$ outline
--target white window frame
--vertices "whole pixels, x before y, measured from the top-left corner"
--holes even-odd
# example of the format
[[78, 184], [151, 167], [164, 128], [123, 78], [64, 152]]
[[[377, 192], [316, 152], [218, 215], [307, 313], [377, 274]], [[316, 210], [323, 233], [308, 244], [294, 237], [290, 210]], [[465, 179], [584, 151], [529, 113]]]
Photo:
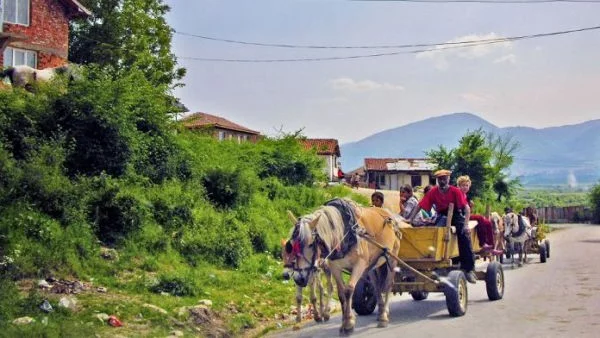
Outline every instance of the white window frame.
[[20, 10], [19, 5], [19, 1], [17, 0], [3, 0], [1, 1], [3, 6], [1, 13], [2, 11], [2, 20], [5, 24], [6, 23], [25, 26], [30, 26], [31, 20], [31, 2], [30, 0], [26, 1], [27, 5], [26, 12], [27, 10], [27, 22], [25, 23], [14, 22], [9, 20], [5, 18], [6, 13], [5, 6], [6, 8], [8, 2], [10, 1], [14, 1], [15, 3], [15, 8], [16, 12], [15, 17], [17, 22], [18, 21]]
[[218, 139], [219, 141], [223, 141], [225, 139], [226, 135], [225, 131], [221, 130], [219, 130], [218, 133]]
[[2, 53], [12, 52], [12, 60], [11, 64], [6, 64], [6, 59], [7, 58], [3, 57], [3, 66], [5, 67], [9, 67], [20, 66], [16, 64], [15, 63], [15, 53], [16, 51], [25, 53], [25, 61], [24, 65], [28, 65], [27, 61], [29, 57], [33, 57], [34, 61], [33, 64], [33, 68], [37, 68], [37, 63], [38, 61], [37, 56], [37, 52], [31, 50], [15, 48], [8, 46], [10, 47], [6, 47], [4, 52]]

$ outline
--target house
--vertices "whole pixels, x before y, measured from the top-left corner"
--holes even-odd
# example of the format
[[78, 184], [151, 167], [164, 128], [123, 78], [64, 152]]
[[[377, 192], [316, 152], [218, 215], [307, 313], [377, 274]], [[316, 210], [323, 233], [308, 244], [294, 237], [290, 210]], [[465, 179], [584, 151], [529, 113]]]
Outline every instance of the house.
[[335, 139], [304, 139], [300, 141], [306, 150], [316, 150], [317, 153], [325, 162], [327, 166], [323, 167], [329, 181], [330, 182], [338, 181], [338, 174], [341, 169], [339, 166], [338, 160], [341, 156], [338, 141]]
[[78, 18], [84, 18], [92, 14], [76, 0], [0, 0], [0, 64], [4, 67], [26, 65], [40, 69], [59, 66], [65, 64], [68, 58], [69, 32], [69, 21]]
[[247, 141], [254, 142], [258, 141], [260, 137], [260, 133], [232, 122], [224, 118], [206, 113], [198, 112], [184, 117], [181, 121], [182, 123], [187, 129], [200, 131], [208, 133], [212, 135], [219, 140], [236, 140], [239, 142]]
[[435, 179], [433, 175], [433, 171], [436, 166], [427, 159], [421, 158], [365, 158], [364, 163], [365, 174], [364, 179], [370, 187], [387, 190], [398, 190], [403, 185], [410, 184], [414, 187], [435, 184]]

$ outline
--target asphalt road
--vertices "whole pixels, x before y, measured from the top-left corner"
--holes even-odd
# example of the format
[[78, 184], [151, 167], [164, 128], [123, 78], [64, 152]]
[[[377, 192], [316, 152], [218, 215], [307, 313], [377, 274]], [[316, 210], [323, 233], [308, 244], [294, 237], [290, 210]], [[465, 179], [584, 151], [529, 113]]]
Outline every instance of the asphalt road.
[[[474, 337], [481, 338], [504, 337], [600, 337], [600, 248], [600, 226], [580, 225], [562, 225], [560, 230], [551, 233], [548, 237], [551, 243], [551, 256], [546, 263], [540, 264], [538, 255], [529, 258], [529, 263], [521, 267], [511, 268], [510, 264], [505, 264], [505, 292], [502, 300], [492, 302], [488, 300], [483, 281], [468, 285], [469, 299], [467, 313], [462, 317], [452, 318], [448, 314], [443, 294], [430, 294], [427, 300], [419, 302], [413, 301], [410, 295], [395, 296], [391, 302], [390, 323], [387, 328], [376, 328], [376, 314], [365, 316], [357, 316], [357, 324], [352, 337], [386, 338], [397, 337]], [[341, 323], [341, 315], [335, 315], [329, 322], [321, 324], [309, 322], [298, 331], [287, 330], [270, 333], [271, 337], [336, 337]]]

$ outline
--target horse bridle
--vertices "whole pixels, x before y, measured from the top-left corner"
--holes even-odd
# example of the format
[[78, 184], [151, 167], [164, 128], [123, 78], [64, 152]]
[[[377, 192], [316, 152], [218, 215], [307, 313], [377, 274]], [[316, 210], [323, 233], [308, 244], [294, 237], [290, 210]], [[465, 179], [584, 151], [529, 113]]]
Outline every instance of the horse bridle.
[[[300, 273], [307, 272], [308, 277], [312, 271], [313, 272], [317, 270], [316, 262], [317, 258], [320, 254], [320, 250], [322, 241], [319, 236], [315, 229], [312, 233], [313, 241], [310, 246], [312, 249], [312, 254], [310, 260], [304, 255], [304, 251], [302, 246], [302, 242], [298, 239], [299, 231], [299, 226], [300, 222], [298, 222], [295, 227], [294, 231], [291, 238], [286, 242], [286, 252], [293, 255], [293, 266], [289, 267], [295, 272]], [[300, 268], [299, 266], [298, 257], [310, 264], [307, 268]], [[298, 246], [297, 248], [293, 248], [296, 243]], [[290, 244], [293, 240], [295, 244]]]

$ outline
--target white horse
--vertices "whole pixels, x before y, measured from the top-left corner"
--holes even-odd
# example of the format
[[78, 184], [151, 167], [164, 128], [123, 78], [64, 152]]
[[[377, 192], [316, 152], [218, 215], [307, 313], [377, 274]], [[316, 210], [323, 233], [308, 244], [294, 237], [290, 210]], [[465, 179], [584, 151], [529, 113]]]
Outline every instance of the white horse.
[[518, 266], [522, 266], [527, 260], [527, 245], [529, 245], [532, 234], [532, 228], [527, 217], [526, 217], [510, 212], [504, 216], [504, 223], [505, 227], [504, 236], [506, 240], [507, 246], [511, 254], [511, 261], [514, 266], [514, 257], [516, 248], [516, 244], [518, 244], [518, 253], [519, 255]]
[[26, 65], [21, 65], [13, 67], [9, 67], [0, 73], [0, 79], [8, 77], [13, 87], [21, 87], [30, 90], [32, 85], [37, 82], [47, 82], [53, 79], [55, 76], [64, 74], [68, 76], [70, 81], [78, 78], [77, 66], [73, 64], [67, 64], [61, 66], [39, 70]]

